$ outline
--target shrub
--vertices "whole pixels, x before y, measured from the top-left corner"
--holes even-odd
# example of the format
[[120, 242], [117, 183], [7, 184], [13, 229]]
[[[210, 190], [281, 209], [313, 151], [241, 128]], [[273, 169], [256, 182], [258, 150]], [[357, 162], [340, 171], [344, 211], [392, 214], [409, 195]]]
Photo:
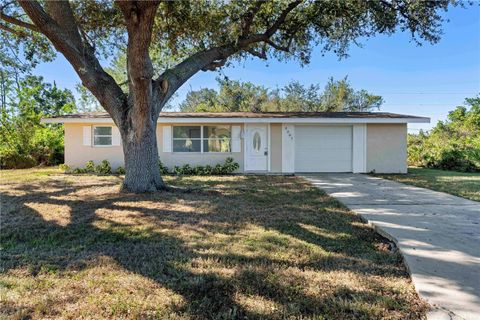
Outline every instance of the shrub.
[[205, 175], [205, 168], [202, 166], [197, 166], [193, 168], [193, 174], [196, 175]]
[[95, 165], [93, 161], [91, 159], [90, 161], [86, 161], [88, 162], [86, 163], [85, 168], [84, 167], [86, 173], [94, 173], [95, 171]]
[[159, 160], [159, 168], [160, 174], [164, 175], [169, 174], [169, 171], [167, 167], [163, 164], [161, 160]]
[[222, 175], [223, 173], [223, 166], [221, 164], [217, 164], [213, 167], [212, 174], [215, 175]]
[[211, 175], [213, 173], [213, 169], [212, 166], [208, 165], [207, 164], [204, 168], [204, 175]]
[[436, 126], [428, 132], [421, 131], [417, 134], [409, 134], [408, 139], [408, 161], [409, 165], [421, 166], [438, 169], [460, 171], [467, 172], [480, 171], [480, 96], [475, 98], [466, 99], [466, 106], [460, 106], [449, 113], [448, 118], [444, 121], [439, 121]]
[[177, 175], [227, 175], [232, 173], [239, 168], [239, 164], [234, 161], [234, 159], [229, 157], [222, 163], [217, 164], [213, 167], [209, 165], [203, 166], [197, 166], [193, 167], [188, 164], [181, 166], [174, 166], [171, 172], [162, 164], [160, 165], [161, 169], [161, 174], [167, 174], [169, 173]]
[[173, 171], [172, 169], [172, 173], [178, 175], [182, 174], [181, 167], [177, 166], [174, 166]]
[[[227, 175], [232, 173], [239, 168], [239, 164], [235, 162], [233, 158], [229, 157], [222, 163], [217, 164], [213, 167], [210, 165], [192, 167], [189, 163], [182, 166], [174, 166], [171, 171], [159, 160], [159, 170], [162, 175], [170, 174], [181, 175]], [[63, 164], [59, 167], [66, 173], [80, 174], [87, 173], [107, 174], [111, 174], [112, 172], [111, 166], [108, 160], [104, 160], [98, 165], [96, 167], [93, 161], [88, 161], [84, 168], [76, 168], [72, 170], [70, 166]], [[125, 168], [121, 166], [115, 170], [115, 174], [125, 174]]]
[[63, 130], [60, 128], [51, 127], [42, 128], [44, 127], [29, 126], [25, 127], [21, 126], [13, 130], [7, 131], [0, 129], [0, 133], [4, 136], [0, 136], [0, 167], [6, 169], [19, 169], [28, 168], [40, 165], [56, 165], [60, 164], [64, 161], [63, 152]]
[[76, 168], [72, 170], [71, 173], [76, 174], [82, 174], [87, 173], [86, 169], [84, 168]]
[[188, 164], [186, 164], [182, 166], [181, 171], [180, 169], [181, 174], [186, 175], [190, 175], [194, 174], [195, 170]]
[[65, 173], [68, 173], [72, 171], [72, 169], [69, 165], [65, 164], [60, 164], [59, 167], [59, 169]]
[[110, 164], [108, 160], [103, 160], [100, 164], [95, 167], [95, 173], [100, 174], [111, 174], [111, 168]]
[[22, 154], [12, 149], [2, 148], [0, 151], [0, 167], [3, 169], [11, 169], [9, 168], [23, 169], [32, 167], [38, 164], [36, 160], [29, 154]]
[[239, 164], [235, 162], [233, 158], [229, 157], [225, 160], [223, 167], [224, 174], [230, 174], [239, 169]]
[[478, 169], [472, 161], [467, 158], [466, 152], [459, 150], [450, 150], [441, 152], [440, 158], [437, 162], [430, 165], [430, 166], [445, 170], [449, 170], [465, 172], [476, 172]]

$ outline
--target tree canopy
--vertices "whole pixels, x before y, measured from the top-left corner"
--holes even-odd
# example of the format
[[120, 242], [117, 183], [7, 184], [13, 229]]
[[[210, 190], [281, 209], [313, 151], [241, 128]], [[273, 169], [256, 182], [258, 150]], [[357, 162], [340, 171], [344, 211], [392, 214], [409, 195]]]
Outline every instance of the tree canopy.
[[[23, 56], [23, 60], [37, 63], [41, 60], [50, 60], [56, 51], [63, 53], [73, 66], [88, 89], [87, 71], [91, 68], [101, 68], [97, 60], [114, 56], [119, 52], [127, 52], [128, 41], [133, 41], [133, 24], [144, 27], [146, 32], [138, 35], [140, 41], [134, 47], [139, 47], [144, 42], [143, 54], [149, 54], [154, 62], [151, 72], [159, 81], [172, 76], [170, 87], [172, 92], [197, 71], [215, 69], [229, 62], [249, 57], [285, 59], [294, 59], [303, 64], [310, 62], [312, 48], [318, 46], [324, 51], [333, 51], [341, 57], [347, 56], [349, 45], [380, 33], [391, 34], [397, 30], [409, 31], [414, 42], [428, 41], [434, 43], [439, 40], [443, 19], [440, 12], [447, 9], [453, 1], [446, 0], [424, 1], [351, 1], [192, 1], [144, 1], [119, 1], [111, 2], [88, 0], [69, 3], [65, 1], [39, 3], [35, 1], [4, 1], [0, 7], [0, 28], [4, 36], [11, 40], [2, 42], [11, 50], [2, 50], [4, 55]], [[103, 94], [89, 88], [101, 102]], [[139, 21], [142, 16], [148, 21]], [[12, 58], [11, 65], [15, 64]]]
[[219, 88], [218, 92], [213, 89], [205, 88], [195, 91], [190, 91], [179, 107], [182, 112], [264, 112], [279, 111], [290, 112], [299, 111], [306, 112], [327, 111], [331, 112], [340, 111], [367, 111], [378, 110], [383, 102], [382, 97], [370, 93], [365, 90], [355, 91], [346, 77], [337, 81], [331, 78], [323, 90], [318, 84], [306, 86], [296, 81], [291, 82], [282, 88], [271, 89], [248, 82], [243, 82], [217, 77]]

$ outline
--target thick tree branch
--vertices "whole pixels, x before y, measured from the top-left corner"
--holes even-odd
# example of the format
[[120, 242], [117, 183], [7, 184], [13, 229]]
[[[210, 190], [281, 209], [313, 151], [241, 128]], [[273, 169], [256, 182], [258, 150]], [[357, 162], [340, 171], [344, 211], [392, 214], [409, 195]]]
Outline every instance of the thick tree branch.
[[289, 52], [290, 48], [291, 41], [287, 46], [282, 46], [277, 44], [270, 40], [266, 40], [265, 42], [275, 49], [279, 51]]
[[214, 61], [213, 61], [203, 68], [200, 70], [205, 71], [214, 71], [218, 68], [220, 68], [224, 66], [226, 64], [227, 60], [228, 59], [220, 59], [222, 60]]
[[1, 24], [0, 25], [0, 29], [13, 34], [20, 37], [25, 37], [29, 35], [21, 31], [15, 30], [5, 25]]
[[260, 52], [253, 49], [248, 49], [247, 52], [254, 56], [264, 60], [267, 60], [267, 56], [265, 50], [263, 50]]
[[35, 25], [25, 22], [11, 16], [7, 15], [2, 12], [0, 12], [0, 19], [5, 21], [6, 22], [28, 29], [32, 31], [34, 31], [38, 32], [39, 30]]
[[[59, 23], [43, 10], [42, 6], [36, 1], [30, 0], [19, 0], [20, 5], [32, 21], [36, 28], [49, 39], [57, 50], [65, 56], [81, 79], [84, 86], [87, 87], [111, 116], [117, 124], [120, 119], [121, 111], [125, 105], [126, 98], [122, 90], [116, 83], [113, 78], [104, 71], [90, 46], [82, 41], [80, 37], [74, 36], [73, 32], [79, 33], [74, 20], [67, 21], [62, 17], [58, 17], [61, 13], [60, 7], [71, 11], [66, 7], [67, 3], [52, 1], [50, 9], [59, 20]], [[74, 16], [67, 13], [68, 16], [72, 17]], [[54, 8], [55, 4], [59, 7]], [[63, 29], [67, 26], [68, 30]]]
[[242, 36], [246, 36], [250, 33], [250, 29], [253, 22], [255, 16], [261, 8], [261, 6], [266, 2], [262, 0], [260, 1], [256, 1], [253, 5], [251, 9], [244, 15], [243, 20], [242, 32]]
[[276, 32], [285, 21], [289, 13], [293, 11], [296, 7], [302, 3], [302, 0], [297, 0], [289, 4], [267, 30], [261, 34], [254, 34], [242, 37], [236, 42], [213, 48], [200, 52], [196, 53], [177, 65], [173, 68], [166, 71], [157, 79], [154, 87], [158, 90], [162, 87], [160, 83], [167, 82], [167, 89], [163, 93], [164, 101], [168, 100], [178, 88], [197, 72], [201, 70], [214, 70], [219, 67], [224, 65], [229, 57], [243, 50], [249, 53], [262, 58], [267, 55], [250, 49], [250, 46], [255, 43], [264, 42], [279, 50], [288, 50], [289, 48], [279, 46], [268, 39]]
[[64, 32], [68, 34], [70, 39], [77, 44], [78, 47], [82, 42], [77, 24], [71, 7], [68, 0], [57, 0], [55, 1], [45, 1], [45, 11], [64, 31]]
[[296, 0], [298, 1], [291, 2], [287, 7], [280, 15], [272, 25], [271, 27], [266, 30], [265, 35], [269, 38], [276, 32], [285, 21], [285, 20], [289, 13], [295, 9], [296, 7], [302, 3], [302, 0]]

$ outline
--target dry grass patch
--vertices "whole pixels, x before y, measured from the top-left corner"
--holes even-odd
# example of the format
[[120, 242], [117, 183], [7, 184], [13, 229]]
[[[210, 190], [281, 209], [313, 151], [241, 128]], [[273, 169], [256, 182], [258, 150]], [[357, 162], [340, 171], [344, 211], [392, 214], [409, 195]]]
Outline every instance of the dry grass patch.
[[160, 318], [185, 319], [220, 318], [224, 319], [245, 318], [281, 319], [285, 318], [366, 319], [416, 319], [424, 317], [426, 306], [416, 295], [399, 254], [388, 251], [384, 240], [344, 207], [321, 191], [294, 177], [231, 176], [227, 177], [166, 177], [169, 183], [179, 186], [193, 186], [199, 189], [191, 193], [173, 192], [138, 195], [117, 193], [121, 179], [113, 176], [68, 176], [49, 171], [47, 175], [35, 170], [33, 180], [23, 171], [18, 171], [19, 179], [12, 170], [3, 176], [0, 190], [2, 203], [1, 232], [0, 314], [7, 318]]

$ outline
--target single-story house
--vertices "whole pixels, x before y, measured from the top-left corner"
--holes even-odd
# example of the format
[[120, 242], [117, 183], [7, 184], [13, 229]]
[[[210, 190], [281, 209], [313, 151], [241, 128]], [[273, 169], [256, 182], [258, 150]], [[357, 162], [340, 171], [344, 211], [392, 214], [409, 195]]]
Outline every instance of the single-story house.
[[[214, 165], [223, 161], [230, 156], [240, 165], [239, 172], [278, 173], [331, 172], [344, 172], [363, 173], [367, 172], [388, 173], [405, 173], [407, 169], [407, 123], [428, 123], [430, 118], [381, 112], [276, 112], [254, 113], [247, 112], [223, 113], [196, 113], [162, 112], [159, 117], [157, 131], [157, 140], [160, 160], [168, 167], [187, 165]], [[123, 165], [123, 153], [119, 132], [108, 113], [83, 113], [43, 119], [43, 123], [63, 123], [65, 131], [65, 163], [73, 167], [83, 167], [88, 160], [98, 162], [107, 159], [113, 168]]]

